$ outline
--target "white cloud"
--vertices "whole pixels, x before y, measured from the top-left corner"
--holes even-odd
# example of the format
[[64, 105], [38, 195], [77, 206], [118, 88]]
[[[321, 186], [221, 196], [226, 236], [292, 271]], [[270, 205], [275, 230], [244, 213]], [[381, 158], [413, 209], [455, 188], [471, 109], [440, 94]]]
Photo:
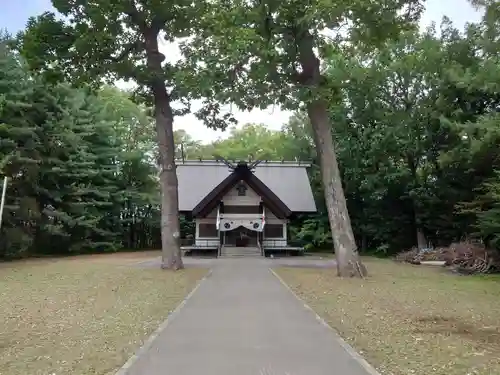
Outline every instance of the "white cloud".
[[[421, 21], [421, 28], [428, 26], [431, 22], [435, 22], [439, 25], [444, 15], [448, 16], [453, 22], [456, 27], [463, 28], [466, 22], [477, 22], [480, 18], [480, 13], [474, 10], [467, 0], [427, 0], [425, 13], [423, 15]], [[263, 110], [256, 109], [249, 112], [243, 112], [234, 108], [232, 112], [240, 124], [249, 122], [256, 123], [262, 123], [266, 125], [271, 129], [279, 130], [288, 120], [291, 115], [290, 111], [283, 111], [276, 107]], [[201, 121], [197, 119], [194, 115], [190, 114], [182, 117], [176, 117], [174, 124], [174, 129], [184, 129], [195, 139], [207, 143], [215, 140], [220, 137], [225, 138], [228, 134], [221, 131], [216, 131], [206, 128]], [[170, 43], [162, 42], [159, 50], [166, 56], [166, 60], [170, 62], [179, 61], [182, 57], [177, 42]], [[200, 103], [192, 103], [192, 109], [196, 110], [200, 108]], [[118, 84], [119, 87], [130, 86], [123, 83]], [[225, 110], [229, 111], [228, 106]]]

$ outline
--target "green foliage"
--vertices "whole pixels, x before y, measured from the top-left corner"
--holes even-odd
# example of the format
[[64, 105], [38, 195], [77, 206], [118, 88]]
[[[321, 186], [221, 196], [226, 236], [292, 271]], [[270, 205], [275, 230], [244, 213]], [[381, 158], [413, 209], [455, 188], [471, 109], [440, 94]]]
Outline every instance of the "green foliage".
[[[122, 79], [135, 81], [140, 85], [148, 85], [151, 80], [151, 70], [147, 67], [145, 59], [146, 55], [145, 34], [151, 25], [152, 32], [166, 31], [165, 39], [170, 40], [183, 36], [187, 28], [185, 7], [190, 8], [190, 4], [183, 1], [178, 2], [179, 7], [169, 6], [161, 1], [150, 1], [144, 6], [139, 7], [129, 0], [95, 1], [74, 0], [70, 1], [52, 0], [55, 9], [66, 18], [66, 22], [58, 19], [55, 14], [47, 12], [29, 20], [26, 30], [19, 35], [19, 49], [28, 62], [31, 69], [48, 73], [57, 73], [56, 78], [64, 77], [69, 81], [77, 80], [84, 83], [98, 83], [101, 78], [108, 80]], [[168, 65], [164, 71], [166, 79], [172, 79]]]
[[491, 245], [500, 248], [500, 172], [497, 172], [495, 178], [485, 183], [483, 187], [486, 193], [481, 197], [488, 202], [485, 207], [477, 213], [478, 222], [477, 223], [481, 235], [489, 245]]
[[31, 75], [3, 43], [0, 49], [0, 158], [2, 162], [2, 172], [9, 180], [0, 238], [0, 257], [16, 257], [33, 254], [64, 254], [91, 251], [113, 251], [123, 248], [143, 248], [153, 246], [159, 235], [158, 212], [158, 184], [154, 178], [155, 166], [148, 154], [152, 153], [152, 138], [151, 119], [123, 93], [106, 86], [96, 94], [61, 83], [53, 86], [48, 85], [37, 76]]
[[[340, 100], [330, 101], [330, 114], [350, 215], [358, 246], [365, 251], [385, 255], [416, 245], [417, 230], [421, 231], [430, 245], [439, 246], [471, 236], [478, 235], [486, 239], [495, 228], [498, 212], [491, 203], [466, 213], [458, 209], [464, 205], [475, 205], [486, 200], [478, 192], [486, 181], [490, 190], [497, 179], [493, 171], [500, 168], [498, 117], [494, 114], [500, 104], [497, 54], [485, 53], [491, 47], [485, 24], [471, 25], [461, 34], [445, 18], [439, 37], [433, 28], [423, 33], [405, 32], [370, 51], [354, 46], [340, 50], [326, 62], [326, 75], [339, 86]], [[188, 152], [206, 158], [216, 153], [231, 158], [266, 157], [271, 154], [275, 160], [297, 158], [316, 161], [316, 153], [307, 114], [298, 112], [280, 132], [272, 132], [258, 125], [246, 125], [232, 131], [228, 139], [205, 146], [197, 144]], [[319, 211], [317, 215], [295, 219], [291, 224], [291, 236], [304, 241], [310, 248], [332, 248], [318, 165], [313, 164], [310, 176]]]
[[[418, 0], [356, 1], [317, 0], [306, 4], [294, 0], [250, 2], [240, 0], [200, 2], [150, 0], [137, 3], [126, 0], [101, 1], [54, 1], [55, 7], [69, 20], [65, 24], [49, 12], [29, 21], [27, 29], [17, 39], [18, 56], [9, 49], [9, 36], [0, 37], [0, 173], [9, 177], [7, 201], [0, 237], [0, 257], [11, 257], [34, 254], [113, 251], [119, 248], [151, 248], [159, 245], [160, 218], [157, 162], [162, 160], [160, 149], [154, 140], [155, 124], [145, 103], [167, 109], [151, 94], [165, 91], [168, 101], [179, 100], [185, 107], [175, 114], [189, 112], [189, 100], [202, 99], [203, 107], [196, 115], [212, 128], [226, 128], [232, 121], [231, 115], [222, 112], [223, 103], [246, 109], [276, 105], [296, 112], [280, 132], [267, 129], [264, 125], [251, 123], [229, 129], [228, 137], [207, 145], [197, 141], [184, 131], [174, 132], [176, 159], [212, 158], [216, 153], [230, 159], [308, 160], [313, 164], [309, 172], [319, 213], [293, 219], [290, 236], [307, 244], [307, 248], [333, 248], [312, 127], [303, 105], [318, 98], [327, 103], [353, 230], [360, 248], [386, 254], [416, 245], [417, 233], [433, 246], [444, 245], [475, 235], [499, 247], [500, 209], [500, 126], [498, 114], [500, 103], [500, 48], [498, 3], [492, 0], [473, 1], [486, 10], [483, 20], [459, 32], [444, 18], [438, 34], [433, 27], [419, 34], [413, 26], [422, 9]], [[158, 50], [157, 35], [168, 42], [183, 36], [192, 36], [181, 43], [186, 59], [177, 63], [165, 62]], [[102, 84], [118, 79], [136, 82], [135, 100], [139, 94], [143, 105], [135, 104], [130, 94]], [[322, 62], [321, 71], [308, 70], [312, 51]], [[183, 236], [193, 231], [192, 222], [180, 218]]]
[[[166, 56], [160, 52], [160, 40], [171, 41], [188, 35], [196, 25], [197, 16], [203, 11], [205, 3], [192, 2], [184, 0], [169, 1], [163, 0], [146, 0], [142, 1], [124, 0], [69, 0], [52, 0], [53, 6], [67, 19], [58, 22], [54, 14], [46, 13], [39, 17], [30, 19], [27, 30], [18, 36], [18, 51], [27, 61], [32, 70], [44, 72], [47, 82], [58, 82], [62, 79], [75, 83], [77, 87], [89, 85], [96, 89], [104, 82], [112, 82], [119, 79], [136, 84], [136, 97], [153, 106], [158, 144], [156, 155], [160, 168], [161, 201], [162, 231], [162, 268], [183, 269], [180, 247], [176, 237], [180, 230], [178, 215], [178, 189], [175, 168], [175, 150], [173, 126], [174, 115], [189, 112], [188, 93], [184, 92], [178, 78], [179, 65], [165, 60]], [[187, 105], [179, 110], [173, 110], [172, 103], [176, 99]], [[218, 114], [212, 114], [216, 123]], [[223, 121], [228, 117], [223, 115]]]
[[[500, 125], [500, 116], [497, 114], [482, 118], [478, 123], [478, 127], [484, 128], [488, 129], [488, 133], [482, 140], [482, 147], [478, 147], [476, 142], [473, 150], [482, 163], [486, 154], [490, 161], [492, 156], [495, 157], [492, 168], [497, 169], [492, 172], [490, 177], [484, 178], [482, 183], [474, 189], [475, 196], [471, 200], [462, 202], [457, 205], [457, 212], [466, 219], [474, 223], [473, 227], [475, 230], [472, 234], [483, 239], [486, 244], [500, 249], [500, 173], [497, 168], [500, 163], [500, 158], [496, 149], [498, 148]], [[491, 152], [492, 149], [497, 152]], [[481, 163], [478, 167], [482, 167]]]
[[337, 47], [347, 41], [371, 49], [382, 41], [395, 36], [405, 29], [412, 29], [422, 10], [421, 0], [393, 0], [382, 2], [375, 2], [368, 0], [349, 1], [327, 0], [315, 0], [307, 3], [291, 0], [278, 2], [270, 0], [254, 2], [231, 0], [209, 2], [198, 20], [199, 27], [194, 30], [192, 37], [183, 42], [181, 48], [186, 58], [185, 69], [179, 75], [193, 97], [203, 98], [205, 105], [200, 118], [209, 126], [213, 126], [210, 114], [218, 113], [220, 103], [229, 103], [243, 110], [249, 110], [256, 107], [263, 108], [276, 104], [287, 110], [296, 110], [313, 97], [331, 100], [337, 97], [338, 83], [316, 72], [318, 59], [327, 59], [339, 52]]
[[[30, 70], [41, 73], [48, 82], [57, 82], [66, 81], [78, 86], [84, 85], [99, 88], [103, 82], [112, 83], [121, 80], [135, 84], [134, 93], [135, 98], [152, 106], [159, 106], [159, 88], [170, 102], [176, 100], [183, 106], [172, 111], [174, 115], [181, 115], [190, 112], [191, 89], [185, 80], [191, 77], [194, 72], [160, 52], [161, 45], [187, 36], [200, 26], [197, 20], [200, 14], [204, 13], [207, 4], [203, 2], [152, 0], [146, 0], [138, 2], [129, 0], [97, 0], [93, 1], [79, 0], [52, 0], [53, 6], [65, 19], [61, 21], [54, 13], [48, 12], [30, 19], [25, 30], [17, 36], [17, 49], [27, 62]], [[206, 107], [196, 115], [211, 118], [211, 126], [224, 129], [228, 123], [235, 123], [231, 115], [219, 113], [221, 106], [217, 103], [211, 103], [209, 114]]]

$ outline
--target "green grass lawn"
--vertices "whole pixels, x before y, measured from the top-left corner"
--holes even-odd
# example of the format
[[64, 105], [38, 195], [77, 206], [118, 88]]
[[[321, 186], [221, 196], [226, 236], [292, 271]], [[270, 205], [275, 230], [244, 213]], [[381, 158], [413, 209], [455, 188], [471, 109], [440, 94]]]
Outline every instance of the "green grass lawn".
[[368, 279], [338, 279], [334, 269], [281, 268], [276, 270], [289, 286], [349, 342], [383, 374], [400, 375], [479, 375], [500, 374], [500, 276], [455, 276], [439, 267], [411, 266], [386, 260], [369, 259], [365, 261], [370, 273]]
[[208, 270], [190, 269], [174, 272], [151, 268], [140, 268], [132, 265], [138, 261], [160, 255], [152, 252], [98, 256], [86, 256], [54, 260], [38, 260], [0, 264], [0, 374], [15, 375], [111, 374], [125, 362], [193, 288], [197, 282]]

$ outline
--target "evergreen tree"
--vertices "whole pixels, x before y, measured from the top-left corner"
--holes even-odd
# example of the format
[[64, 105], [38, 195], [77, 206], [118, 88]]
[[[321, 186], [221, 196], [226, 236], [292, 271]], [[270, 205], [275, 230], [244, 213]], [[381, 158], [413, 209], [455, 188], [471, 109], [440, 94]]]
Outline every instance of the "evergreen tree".
[[57, 253], [61, 254], [116, 250], [124, 248], [151, 248], [158, 245], [159, 231], [159, 200], [157, 172], [153, 157], [154, 153], [152, 123], [146, 109], [133, 103], [127, 94], [114, 89], [105, 88], [96, 94], [86, 88], [76, 89], [65, 83], [53, 85], [40, 77], [29, 73], [17, 57], [9, 49], [6, 43], [2, 43], [0, 59], [0, 155], [2, 174], [10, 177], [0, 240], [0, 256], [5, 257]]

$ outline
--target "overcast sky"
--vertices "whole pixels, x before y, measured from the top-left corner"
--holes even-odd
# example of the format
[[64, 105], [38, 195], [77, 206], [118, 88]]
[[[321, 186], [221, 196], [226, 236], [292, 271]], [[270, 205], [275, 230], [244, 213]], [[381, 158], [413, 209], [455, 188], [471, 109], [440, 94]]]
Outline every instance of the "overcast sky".
[[[0, 28], [6, 28], [10, 33], [15, 33], [23, 29], [29, 17], [37, 15], [45, 11], [53, 10], [50, 0], [0, 0]], [[479, 21], [480, 15], [469, 5], [468, 0], [426, 0], [426, 10], [421, 21], [421, 27], [425, 27], [434, 21], [439, 24], [444, 15], [448, 16], [458, 28], [462, 28], [466, 22]], [[270, 129], [279, 129], [288, 119], [291, 113], [281, 111], [276, 107], [264, 111], [256, 110], [249, 112], [244, 112], [233, 110], [233, 113], [240, 123], [250, 122], [266, 124]], [[192, 115], [187, 115], [182, 117], [176, 117], [175, 124], [175, 129], [185, 129], [194, 139], [209, 142], [226, 135], [222, 132], [208, 129]], [[174, 46], [164, 46], [162, 52], [174, 59], [179, 53]]]

